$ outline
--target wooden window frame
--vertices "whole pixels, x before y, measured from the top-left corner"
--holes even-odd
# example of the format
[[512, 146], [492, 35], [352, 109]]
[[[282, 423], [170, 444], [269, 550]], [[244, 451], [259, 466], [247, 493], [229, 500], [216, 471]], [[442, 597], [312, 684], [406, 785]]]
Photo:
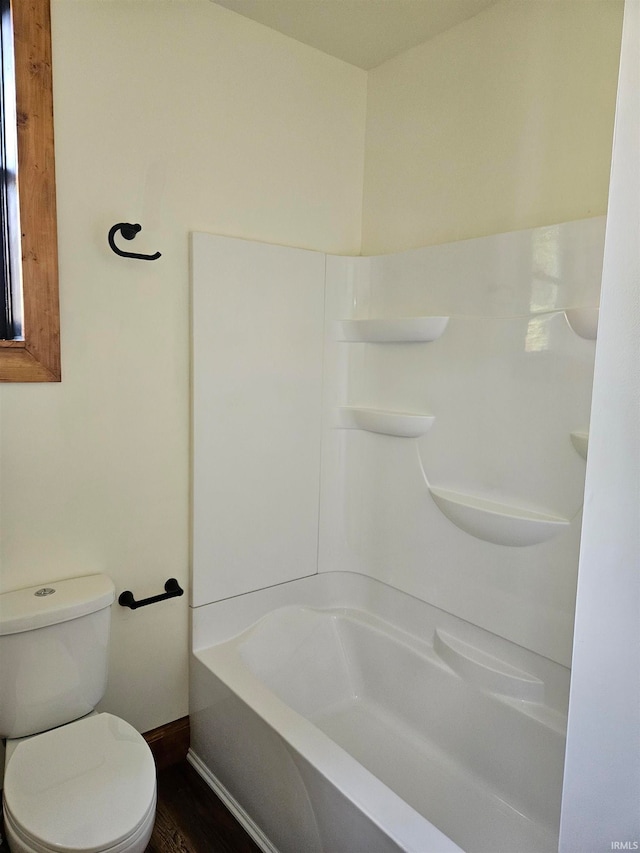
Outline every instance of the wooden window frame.
[[0, 341], [0, 382], [56, 382], [61, 380], [56, 209], [50, 16], [50, 0], [13, 0], [12, 5], [18, 136], [18, 181], [22, 260], [22, 280], [24, 340]]

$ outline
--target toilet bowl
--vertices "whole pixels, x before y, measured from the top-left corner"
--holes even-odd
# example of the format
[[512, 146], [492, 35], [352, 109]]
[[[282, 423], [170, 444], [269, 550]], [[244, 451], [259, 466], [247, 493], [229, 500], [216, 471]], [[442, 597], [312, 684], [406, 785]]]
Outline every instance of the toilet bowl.
[[144, 853], [153, 828], [156, 802], [156, 777], [153, 757], [145, 740], [132, 726], [111, 714], [101, 713], [92, 715], [38, 735], [8, 742], [3, 801], [7, 839], [13, 853]]
[[144, 738], [127, 722], [109, 713], [96, 713], [94, 709], [104, 695], [107, 682], [110, 612], [116, 594], [113, 582], [107, 575], [99, 574], [56, 581], [44, 587], [31, 587], [0, 594], [0, 735], [7, 743], [3, 798], [3, 807], [7, 839], [11, 853], [144, 853], [153, 829], [156, 801], [156, 779], [154, 758]]

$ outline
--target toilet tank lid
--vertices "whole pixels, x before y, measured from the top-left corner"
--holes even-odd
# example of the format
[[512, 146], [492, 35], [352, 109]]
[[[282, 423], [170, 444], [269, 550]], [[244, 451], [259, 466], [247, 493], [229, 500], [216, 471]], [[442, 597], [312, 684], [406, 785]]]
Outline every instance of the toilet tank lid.
[[5, 593], [0, 595], [0, 635], [14, 634], [47, 626], [77, 618], [108, 607], [112, 604], [115, 598], [115, 588], [112, 579], [104, 574], [96, 574], [75, 578], [67, 579], [39, 586], [34, 586]]

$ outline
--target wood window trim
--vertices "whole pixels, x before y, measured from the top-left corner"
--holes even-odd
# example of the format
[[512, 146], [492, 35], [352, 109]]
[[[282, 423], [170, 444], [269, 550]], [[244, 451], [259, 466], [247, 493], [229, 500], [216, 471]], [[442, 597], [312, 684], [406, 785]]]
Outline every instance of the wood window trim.
[[0, 341], [0, 381], [15, 382], [56, 382], [61, 380], [58, 289], [58, 273], [51, 53], [50, 0], [15, 0], [12, 4], [18, 135], [18, 177], [20, 220], [22, 247], [22, 279], [24, 322], [24, 341]]

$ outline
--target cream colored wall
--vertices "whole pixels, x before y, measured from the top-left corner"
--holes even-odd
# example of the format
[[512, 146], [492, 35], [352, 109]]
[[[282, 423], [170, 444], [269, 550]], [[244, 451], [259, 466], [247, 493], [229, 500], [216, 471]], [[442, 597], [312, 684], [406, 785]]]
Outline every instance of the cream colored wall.
[[362, 254], [387, 252], [605, 214], [606, 209], [623, 3], [618, 0], [502, 0], [475, 17], [369, 72]]
[[590, 428], [577, 600], [559, 848], [562, 853], [594, 853], [615, 847], [615, 839], [631, 849], [640, 838], [640, 779], [638, 710], [640, 706], [640, 572], [640, 519], [637, 508], [640, 491], [640, 262], [640, 96], [640, 2], [628, 2], [625, 7], [624, 24], [602, 284], [602, 295], [593, 389], [593, 411]]
[[[131, 589], [138, 598], [159, 593], [170, 575], [188, 586], [189, 422], [188, 232], [195, 229], [340, 253], [359, 252], [365, 115], [366, 73], [203, 0], [138, 2], [53, 0], [54, 86], [59, 227], [63, 377], [61, 385], [4, 385], [1, 390], [1, 586], [5, 590], [100, 570], [112, 575], [118, 590]], [[102, 707], [125, 717], [142, 731], [187, 714], [188, 602], [186, 597], [136, 611], [113, 606], [111, 679]], [[107, 248], [107, 231], [118, 221], [141, 222], [144, 231], [125, 249], [163, 253], [154, 263], [120, 259]]]

